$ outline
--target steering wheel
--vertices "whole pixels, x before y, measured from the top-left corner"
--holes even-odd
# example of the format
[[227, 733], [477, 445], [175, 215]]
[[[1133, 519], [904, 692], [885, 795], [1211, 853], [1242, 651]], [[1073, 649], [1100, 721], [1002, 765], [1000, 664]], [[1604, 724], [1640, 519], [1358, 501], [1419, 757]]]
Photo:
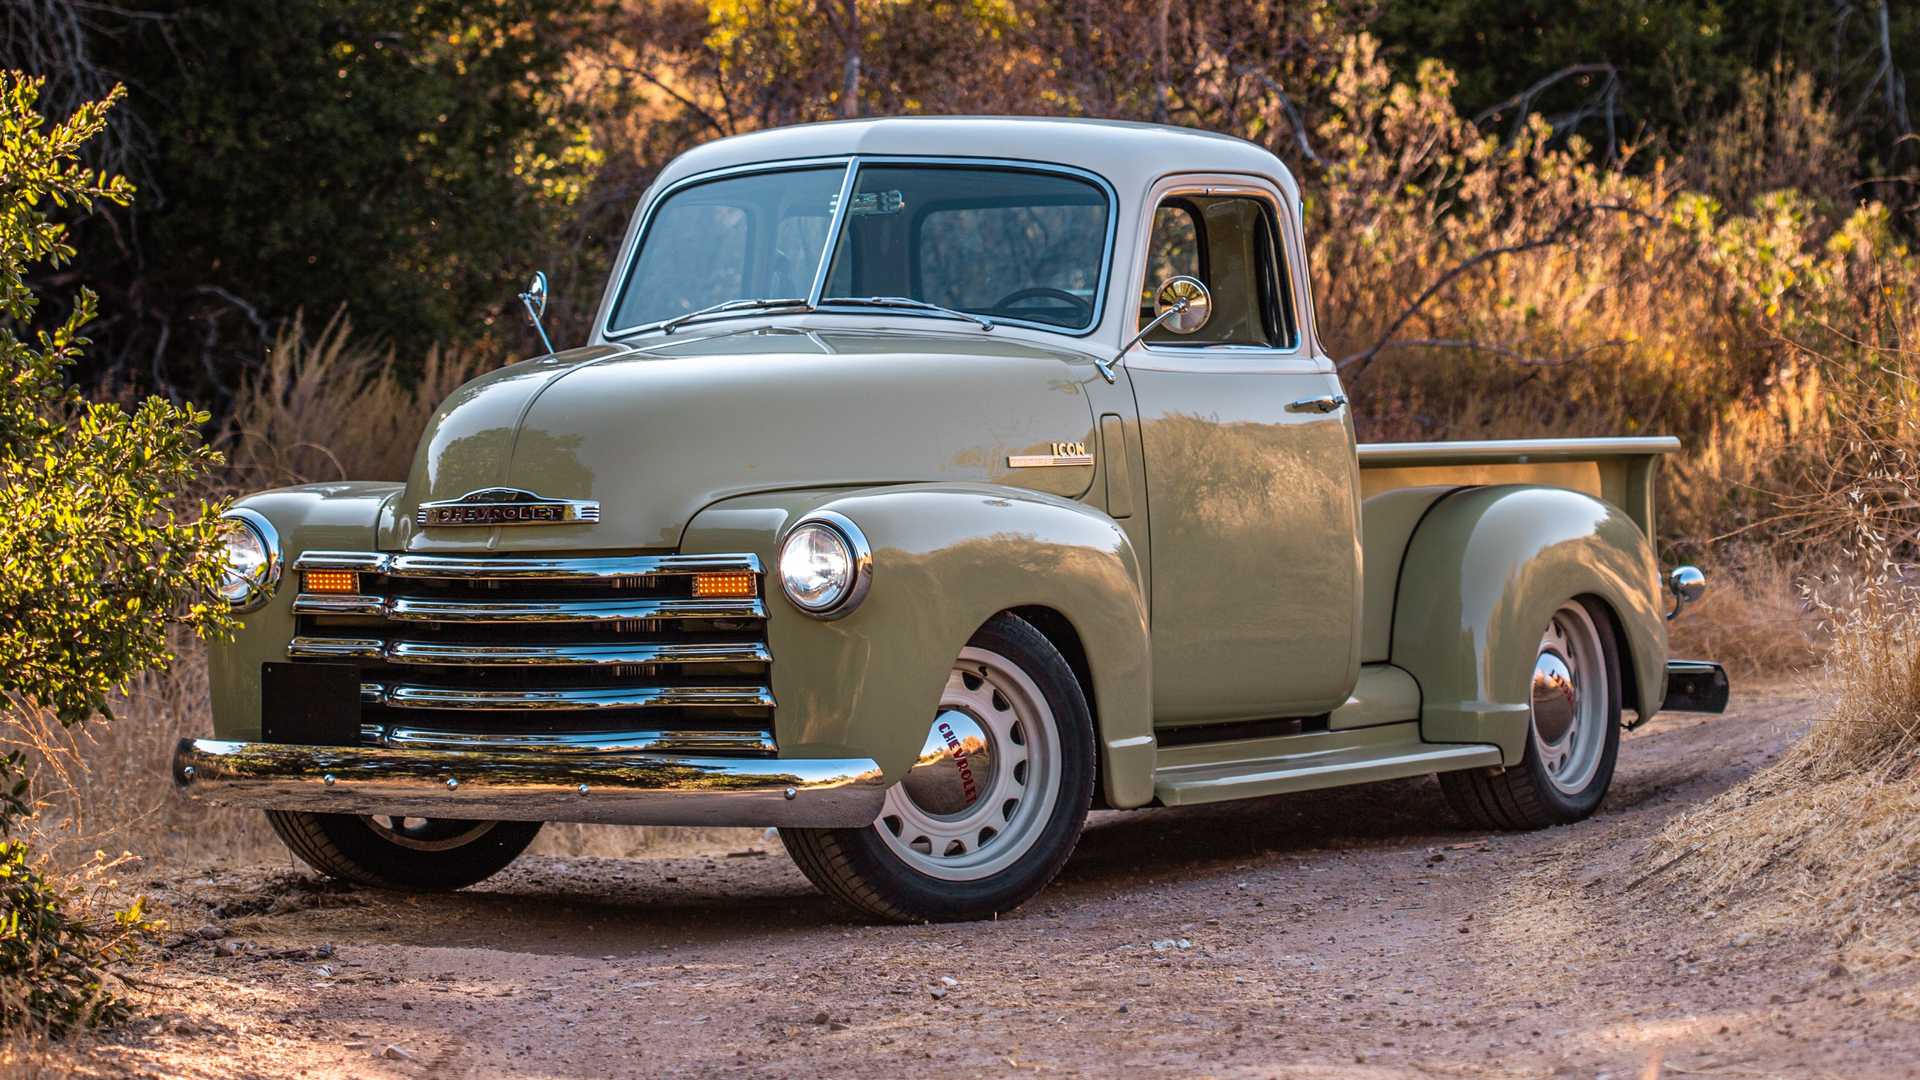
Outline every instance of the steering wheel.
[[1058, 299], [1082, 309], [1086, 318], [1090, 320], [1093, 314], [1093, 306], [1089, 301], [1063, 289], [1041, 286], [1023, 288], [1010, 293], [996, 301], [990, 306], [992, 310], [999, 310], [1026, 300], [1041, 298]]

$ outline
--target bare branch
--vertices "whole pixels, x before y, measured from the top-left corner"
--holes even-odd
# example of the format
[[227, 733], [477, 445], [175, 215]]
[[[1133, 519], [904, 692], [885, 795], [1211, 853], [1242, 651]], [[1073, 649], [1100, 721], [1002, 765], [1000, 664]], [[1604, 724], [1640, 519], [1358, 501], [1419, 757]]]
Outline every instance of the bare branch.
[[1236, 75], [1251, 76], [1262, 84], [1277, 100], [1287, 115], [1294, 134], [1294, 140], [1303, 156], [1316, 167], [1322, 167], [1326, 164], [1310, 143], [1304, 118], [1280, 84], [1262, 71], [1248, 66], [1232, 69]]
[[1598, 343], [1563, 356], [1537, 356], [1506, 346], [1470, 339], [1441, 339], [1432, 338], [1397, 341], [1387, 344], [1381, 351], [1423, 348], [1464, 350], [1487, 353], [1507, 359], [1522, 367], [1541, 368], [1563, 367], [1575, 363], [1600, 350], [1623, 346], [1628, 343], [1626, 339], [1614, 339]]
[[1354, 364], [1363, 367], [1390, 345], [1401, 330], [1431, 300], [1458, 279], [1481, 265], [1505, 256], [1525, 253], [1555, 245], [1595, 213], [1606, 212], [1635, 215], [1651, 220], [1658, 220], [1638, 208], [1621, 204], [1589, 203], [1576, 207], [1545, 233], [1521, 242], [1487, 249], [1457, 263], [1433, 282], [1398, 315], [1379, 338], [1369, 347], [1339, 360], [1336, 367], [1343, 372]]

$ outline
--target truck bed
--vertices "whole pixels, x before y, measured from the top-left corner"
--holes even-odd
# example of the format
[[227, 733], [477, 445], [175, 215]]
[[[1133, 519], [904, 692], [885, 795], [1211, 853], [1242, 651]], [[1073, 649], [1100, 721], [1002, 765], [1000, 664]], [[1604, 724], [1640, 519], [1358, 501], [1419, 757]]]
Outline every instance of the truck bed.
[[1660, 437], [1539, 439], [1360, 444], [1357, 449], [1363, 500], [1391, 490], [1433, 486], [1457, 487], [1502, 484], [1541, 484], [1583, 491], [1624, 510], [1650, 538], [1653, 534], [1653, 478], [1659, 458], [1680, 449], [1679, 439]]

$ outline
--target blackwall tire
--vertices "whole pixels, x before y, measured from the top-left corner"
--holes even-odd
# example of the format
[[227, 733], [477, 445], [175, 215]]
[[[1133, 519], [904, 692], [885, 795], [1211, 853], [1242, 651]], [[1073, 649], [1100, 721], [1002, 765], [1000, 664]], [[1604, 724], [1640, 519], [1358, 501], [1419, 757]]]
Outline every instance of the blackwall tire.
[[1465, 770], [1440, 774], [1440, 783], [1449, 803], [1461, 821], [1474, 828], [1516, 830], [1537, 829], [1580, 821], [1595, 812], [1606, 795], [1617, 761], [1622, 703], [1622, 678], [1614, 622], [1605, 607], [1591, 600], [1573, 599], [1558, 607], [1544, 632], [1536, 665], [1532, 711], [1524, 759], [1514, 767]]
[[956, 662], [919, 763], [907, 779], [890, 790], [879, 820], [864, 828], [780, 830], [784, 845], [806, 876], [825, 893], [872, 917], [904, 922], [974, 920], [1013, 910], [1052, 880], [1071, 853], [1083, 829], [1095, 784], [1095, 740], [1089, 707], [1069, 664], [1045, 636], [1024, 620], [1004, 613], [980, 628]]
[[361, 886], [410, 891], [451, 891], [475, 884], [501, 871], [526, 849], [540, 830], [541, 822], [484, 822], [375, 818], [350, 815], [268, 810], [266, 814], [274, 831], [295, 855], [317, 871]]

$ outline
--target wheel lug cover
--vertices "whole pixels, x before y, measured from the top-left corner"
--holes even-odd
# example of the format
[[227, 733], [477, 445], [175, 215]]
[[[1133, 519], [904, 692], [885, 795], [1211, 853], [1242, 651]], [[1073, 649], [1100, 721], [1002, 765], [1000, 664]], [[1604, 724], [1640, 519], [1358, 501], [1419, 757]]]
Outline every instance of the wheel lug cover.
[[917, 762], [903, 781], [904, 792], [922, 810], [935, 816], [952, 816], [967, 813], [990, 787], [993, 768], [992, 744], [986, 728], [974, 717], [959, 709], [946, 709], [936, 716]]

